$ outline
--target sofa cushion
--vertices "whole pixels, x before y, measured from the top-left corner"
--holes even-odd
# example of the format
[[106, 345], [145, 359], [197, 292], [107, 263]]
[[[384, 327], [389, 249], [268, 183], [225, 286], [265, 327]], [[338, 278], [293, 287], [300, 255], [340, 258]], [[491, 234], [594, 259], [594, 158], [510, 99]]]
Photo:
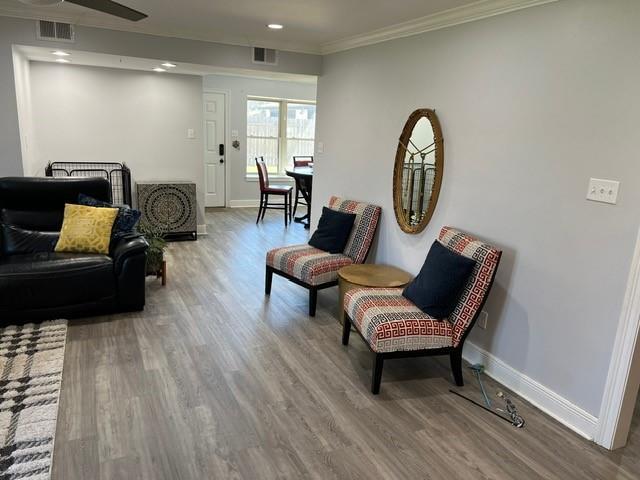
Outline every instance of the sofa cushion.
[[49, 308], [114, 297], [116, 293], [115, 277], [113, 271], [113, 261], [109, 256], [97, 254], [78, 254], [47, 252], [29, 254], [13, 255], [0, 259], [0, 310]]
[[319, 220], [317, 229], [313, 234], [308, 243], [312, 246], [329, 253], [342, 253], [344, 250], [352, 229], [356, 215], [351, 213], [347, 213], [323, 207], [322, 214]]
[[402, 295], [402, 289], [396, 288], [390, 289], [364, 288], [351, 290], [345, 294], [344, 305], [345, 313], [352, 321], [374, 352], [381, 353], [400, 351], [409, 351], [450, 347], [453, 343], [453, 329], [450, 323], [437, 320], [421, 310]]
[[0, 224], [0, 234], [1, 238], [0, 243], [2, 247], [1, 251], [3, 255], [8, 255], [25, 254], [43, 252], [53, 252], [59, 236], [59, 232], [43, 232], [23, 229], [10, 225]]
[[475, 260], [466, 257], [448, 249], [436, 240], [431, 246], [421, 270], [414, 280], [408, 284], [404, 290], [403, 295], [426, 313], [435, 318], [445, 319], [452, 313], [475, 265]]
[[276, 248], [267, 252], [266, 261], [267, 265], [287, 274], [309, 285], [314, 286], [338, 280], [338, 270], [343, 267], [353, 263], [351, 258], [343, 254], [331, 254], [306, 244]]

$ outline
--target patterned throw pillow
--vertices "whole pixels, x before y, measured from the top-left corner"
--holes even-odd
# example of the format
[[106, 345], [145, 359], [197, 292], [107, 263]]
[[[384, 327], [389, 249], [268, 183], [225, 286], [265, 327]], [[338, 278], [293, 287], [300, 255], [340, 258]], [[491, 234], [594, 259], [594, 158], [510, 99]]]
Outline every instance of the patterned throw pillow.
[[83, 205], [97, 207], [118, 208], [118, 214], [112, 232], [112, 239], [117, 240], [129, 234], [134, 233], [134, 230], [141, 216], [141, 212], [135, 209], [130, 208], [127, 206], [117, 206], [107, 202], [101, 201], [90, 196], [82, 194], [78, 194], [78, 204]]
[[118, 208], [102, 208], [71, 204], [65, 204], [64, 217], [59, 239], [55, 248], [55, 252], [92, 253], [108, 254], [112, 229], [118, 212]]

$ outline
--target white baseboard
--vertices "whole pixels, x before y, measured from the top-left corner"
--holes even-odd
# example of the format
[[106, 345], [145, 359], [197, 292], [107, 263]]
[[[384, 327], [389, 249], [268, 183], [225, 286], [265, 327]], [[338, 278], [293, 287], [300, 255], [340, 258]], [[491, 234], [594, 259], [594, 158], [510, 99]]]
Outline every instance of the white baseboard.
[[553, 391], [503, 362], [503, 361], [469, 341], [464, 344], [463, 358], [472, 364], [479, 363], [485, 365], [485, 373], [529, 402], [542, 411], [585, 438], [593, 441], [598, 427], [598, 419]]
[[229, 203], [229, 207], [232, 208], [239, 208], [258, 207], [259, 205], [259, 199], [248, 199], [246, 200], [230, 200]]
[[199, 236], [202, 235], [207, 235], [207, 225], [205, 224], [201, 224], [197, 225], [197, 233]]

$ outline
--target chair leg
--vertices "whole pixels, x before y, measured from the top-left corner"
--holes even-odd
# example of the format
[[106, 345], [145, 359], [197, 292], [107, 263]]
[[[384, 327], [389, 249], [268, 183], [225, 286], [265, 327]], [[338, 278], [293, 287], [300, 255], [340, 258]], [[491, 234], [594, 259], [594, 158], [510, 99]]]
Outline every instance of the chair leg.
[[450, 354], [450, 359], [451, 367], [455, 383], [457, 386], [462, 387], [464, 384], [462, 370], [462, 349], [458, 348]]
[[289, 192], [289, 222], [292, 223], [293, 221], [292, 202], [292, 192]]
[[270, 195], [266, 194], [264, 196], [264, 206], [263, 206], [261, 219], [264, 220], [264, 218], [267, 208], [268, 204], [269, 196]]
[[312, 287], [309, 291], [309, 316], [314, 317], [316, 312], [317, 298], [317, 289], [316, 289]]
[[284, 197], [284, 219], [285, 227], [287, 227], [288, 223], [288, 194], [286, 194], [282, 197]]
[[382, 375], [383, 366], [384, 360], [383, 354], [379, 353], [376, 353], [373, 367], [372, 374], [371, 392], [375, 395], [379, 394]]
[[265, 284], [265, 295], [270, 295], [271, 291], [272, 282], [273, 276], [273, 270], [271, 267], [267, 266], [266, 265]]
[[257, 217], [256, 224], [260, 221], [263, 208], [264, 198], [264, 194], [261, 193], [260, 200], [258, 215]]
[[342, 344], [344, 345], [348, 345], [349, 341], [350, 334], [351, 328], [351, 321], [345, 311], [344, 318], [342, 337]]
[[298, 206], [299, 198], [299, 191], [297, 186], [296, 184], [295, 197], [295, 201], [293, 207], [292, 213], [292, 217], [294, 217]]

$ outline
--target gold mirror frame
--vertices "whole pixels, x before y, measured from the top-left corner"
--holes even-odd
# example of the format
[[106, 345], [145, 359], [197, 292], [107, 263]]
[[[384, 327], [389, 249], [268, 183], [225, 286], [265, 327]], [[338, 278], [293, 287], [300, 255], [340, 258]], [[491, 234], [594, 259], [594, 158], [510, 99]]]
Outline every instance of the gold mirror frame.
[[[399, 226], [405, 233], [416, 234], [422, 232], [430, 221], [438, 201], [441, 186], [443, 171], [443, 140], [441, 127], [434, 110], [430, 109], [418, 109], [411, 114], [406, 122], [399, 139], [395, 161], [393, 179], [394, 212]], [[434, 137], [435, 157], [435, 173], [431, 196], [428, 207], [420, 223], [416, 225], [411, 225], [404, 213], [402, 198], [403, 169], [406, 155], [406, 145], [408, 145], [415, 126], [421, 118], [427, 118], [431, 125]]]

